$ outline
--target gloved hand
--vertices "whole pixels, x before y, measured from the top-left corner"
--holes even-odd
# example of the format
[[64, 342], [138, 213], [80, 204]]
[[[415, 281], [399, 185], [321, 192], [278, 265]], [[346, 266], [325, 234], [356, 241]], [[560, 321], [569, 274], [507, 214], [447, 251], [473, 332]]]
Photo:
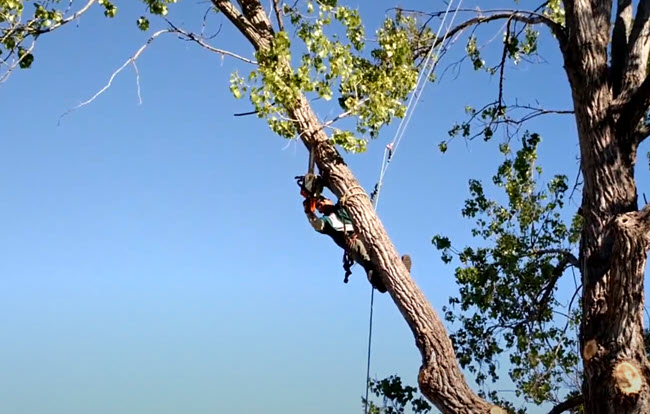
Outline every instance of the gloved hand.
[[303, 201], [303, 205], [305, 213], [310, 214], [314, 212], [315, 206], [315, 200], [312, 198], [307, 198]]

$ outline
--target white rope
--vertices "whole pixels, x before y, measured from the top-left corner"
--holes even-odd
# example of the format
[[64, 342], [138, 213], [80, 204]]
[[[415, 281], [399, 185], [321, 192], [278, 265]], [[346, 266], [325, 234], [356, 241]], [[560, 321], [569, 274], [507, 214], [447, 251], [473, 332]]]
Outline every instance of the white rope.
[[[456, 8], [442, 40], [438, 45], [440, 46], [436, 52], [433, 63], [429, 66], [435, 47], [435, 41], [426, 56], [423, 66], [423, 70], [419, 72], [414, 93], [410, 97], [407, 106], [405, 117], [401, 120], [395, 135], [390, 144], [385, 147], [380, 172], [379, 178], [373, 193], [372, 201], [375, 211], [378, 204], [379, 196], [385, 175], [391, 160], [394, 155], [399, 144], [410, 121], [413, 112], [426, 83], [436, 66], [440, 53], [440, 49], [447, 38], [463, 0], [460, 0]], [[374, 287], [372, 287], [371, 292], [367, 357], [366, 387], [365, 398], [365, 414], [368, 414], [369, 403], [368, 399], [370, 384], [370, 370], [371, 356], [372, 334], [373, 311], [374, 297]], [[438, 39], [443, 26], [449, 13], [453, 0], [450, 0], [436, 35], [436, 39]], [[422, 76], [426, 70], [426, 77]], [[423, 78], [425, 82], [420, 85]]]
[[[378, 204], [380, 192], [383, 185], [383, 181], [390, 162], [400, 144], [410, 120], [428, 81], [436, 66], [440, 55], [440, 51], [446, 40], [452, 27], [463, 0], [460, 0], [457, 5], [447, 28], [441, 42], [439, 41], [437, 51], [435, 41], [432, 45], [427, 55], [423, 64], [423, 69], [419, 72], [414, 91], [411, 95], [407, 104], [404, 118], [401, 119], [393, 139], [385, 148], [378, 181], [374, 192], [373, 205], [376, 209]], [[439, 39], [440, 34], [447, 18], [454, 0], [450, 0], [444, 14], [436, 35], [435, 39]], [[426, 76], [422, 76], [426, 73]]]

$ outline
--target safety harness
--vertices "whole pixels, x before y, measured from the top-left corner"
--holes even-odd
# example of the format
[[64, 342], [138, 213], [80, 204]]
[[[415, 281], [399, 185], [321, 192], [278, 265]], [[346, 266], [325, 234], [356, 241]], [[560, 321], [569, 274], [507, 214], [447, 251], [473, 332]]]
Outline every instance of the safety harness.
[[[309, 211], [313, 213], [316, 209], [317, 202], [322, 195], [324, 187], [324, 180], [320, 175], [315, 173], [315, 161], [314, 146], [310, 151], [308, 170], [305, 175], [295, 177], [297, 184], [300, 188], [300, 194], [305, 198], [308, 203]], [[349, 277], [352, 273], [351, 268], [354, 263], [353, 257], [350, 252], [357, 237], [356, 233], [348, 234], [345, 224], [345, 218], [350, 219], [346, 216], [343, 221], [344, 225], [342, 232], [344, 236], [346, 248], [344, 252], [342, 260], [343, 264], [343, 269], [345, 270], [344, 283], [348, 283]], [[338, 202], [335, 206], [335, 211], [340, 212], [342, 208]]]

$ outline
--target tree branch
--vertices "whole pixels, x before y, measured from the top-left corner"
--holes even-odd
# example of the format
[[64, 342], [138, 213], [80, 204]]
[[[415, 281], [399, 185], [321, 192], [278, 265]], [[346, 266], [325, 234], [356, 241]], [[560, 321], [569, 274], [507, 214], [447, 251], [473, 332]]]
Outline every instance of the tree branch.
[[[631, 32], [629, 41], [628, 58], [628, 70], [636, 71], [641, 69], [645, 73], [648, 56], [648, 52], [650, 49], [648, 42], [650, 35], [650, 0], [641, 0], [638, 5]], [[635, 68], [636, 62], [632, 61], [640, 58], [641, 68]]]
[[566, 260], [566, 264], [569, 264], [575, 267], [579, 268], [580, 264], [576, 256], [569, 251], [564, 249], [543, 249], [541, 250], [536, 250], [531, 253], [531, 255], [539, 256], [547, 254], [558, 254], [563, 256]]
[[273, 5], [276, 18], [278, 25], [278, 27], [280, 31], [284, 31], [284, 24], [282, 20], [282, 13], [283, 15], [281, 8], [280, 0], [273, 0]]
[[[493, 21], [506, 19], [524, 23], [531, 25], [537, 25], [542, 24], [547, 26], [560, 42], [560, 46], [563, 46], [566, 41], [566, 34], [563, 27], [546, 16], [536, 11], [513, 10], [497, 9], [490, 10], [464, 9], [459, 9], [459, 12], [487, 13], [491, 14], [478, 16], [467, 20], [452, 28], [446, 37], [450, 39], [455, 35], [461, 32], [471, 26], [487, 23]], [[444, 12], [425, 13], [412, 10], [400, 9], [403, 11], [414, 12], [432, 17], [441, 16]], [[439, 44], [442, 39], [436, 39], [435, 47]]]
[[645, 140], [649, 135], [650, 137], [650, 123], [645, 123], [637, 130], [636, 141], [640, 143], [641, 142]]
[[[556, 37], [560, 43], [561, 48], [567, 39], [563, 27], [546, 17], [534, 12], [514, 11], [502, 12], [492, 14], [485, 16], [479, 16], [467, 20], [452, 28], [445, 38], [451, 38], [469, 27], [493, 21], [506, 19], [525, 23], [531, 25], [545, 24]], [[434, 46], [439, 45], [443, 39], [436, 39]]]
[[621, 92], [614, 103], [614, 107], [623, 107], [620, 122], [620, 129], [625, 130], [633, 130], [637, 128], [639, 122], [645, 114], [650, 104], [650, 87], [647, 75], [648, 59], [650, 52], [650, 0], [642, 0], [638, 6], [625, 55], [625, 63], [623, 71], [620, 75], [621, 83]]
[[623, 72], [626, 62], [628, 43], [628, 34], [630, 31], [632, 23], [632, 0], [618, 0], [617, 6], [616, 17], [612, 38], [611, 67], [610, 77], [613, 87], [614, 96], [617, 97], [621, 90], [621, 86], [623, 82]]
[[272, 40], [272, 33], [260, 33], [256, 27], [228, 0], [211, 0], [214, 6], [221, 11], [242, 34], [246, 37], [256, 50], [269, 48]]
[[559, 414], [577, 407], [584, 403], [584, 395], [576, 395], [578, 396], [573, 396], [553, 407], [547, 414]]
[[[85, 101], [66, 111], [60, 116], [58, 121], [59, 125], [63, 118], [72, 112], [95, 101], [96, 99], [110, 88], [116, 76], [130, 64], [135, 64], [135, 62], [148, 46], [160, 35], [173, 32], [173, 29], [164, 29], [156, 32], [147, 40], [147, 42], [138, 49], [135, 54], [125, 61], [123, 65], [118, 68], [115, 72], [113, 72], [108, 81], [103, 87], [90, 98]], [[136, 69], [137, 72], [137, 67], [134, 66]]]
[[169, 26], [173, 29], [172, 32], [176, 33], [187, 39], [196, 43], [204, 48], [208, 50], [222, 55], [223, 56], [229, 56], [247, 63], [254, 64], [258, 63], [254, 60], [249, 59], [226, 50], [216, 48], [206, 43], [203, 37], [197, 35], [191, 32], [188, 32], [176, 26], [170, 21], [167, 19], [165, 19]]
[[620, 226], [631, 228], [638, 232], [639, 230], [647, 240], [650, 240], [650, 202], [644, 206], [644, 207], [637, 211], [628, 213], [621, 215], [621, 217], [618, 221]]
[[[639, 124], [646, 114], [650, 105], [650, 76], [646, 76], [642, 83], [636, 89], [628, 99], [621, 104], [621, 100], [616, 100], [612, 105], [614, 110], [620, 110], [621, 116], [617, 123], [617, 127], [621, 130], [638, 131], [630, 135], [635, 136], [639, 136]], [[625, 98], [623, 95], [621, 98]]]
[[44, 29], [40, 29], [34, 34], [38, 35], [50, 32], [70, 22], [75, 20], [87, 11], [93, 4], [97, 2], [97, 0], [89, 0], [84, 6], [75, 13], [67, 18], [64, 19], [59, 22], [52, 25]]

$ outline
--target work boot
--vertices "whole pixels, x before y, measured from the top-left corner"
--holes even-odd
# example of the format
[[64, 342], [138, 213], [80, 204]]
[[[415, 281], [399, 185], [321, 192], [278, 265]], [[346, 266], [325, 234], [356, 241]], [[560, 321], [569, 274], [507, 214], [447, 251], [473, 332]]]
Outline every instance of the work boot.
[[381, 293], [385, 293], [387, 290], [383, 282], [378, 274], [372, 270], [368, 270], [367, 275], [368, 279], [374, 288], [376, 289]]

